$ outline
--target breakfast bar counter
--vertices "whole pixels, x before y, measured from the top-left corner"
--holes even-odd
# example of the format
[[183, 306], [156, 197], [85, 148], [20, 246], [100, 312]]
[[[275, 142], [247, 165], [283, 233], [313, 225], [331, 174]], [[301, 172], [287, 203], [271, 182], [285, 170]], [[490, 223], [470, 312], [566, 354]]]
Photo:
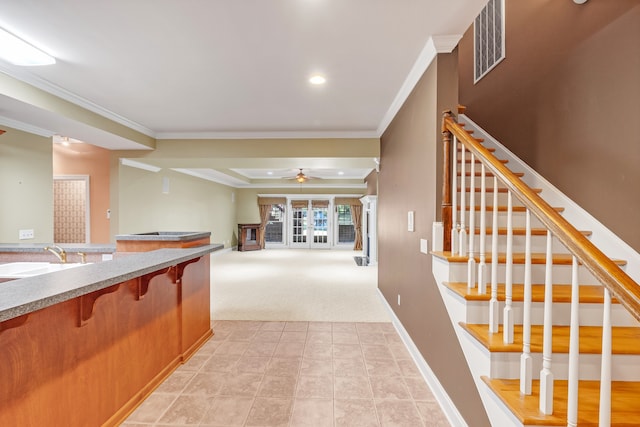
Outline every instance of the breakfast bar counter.
[[130, 254], [108, 261], [23, 279], [0, 283], [0, 425], [40, 426], [45, 425], [88, 426], [115, 426], [122, 422], [131, 411], [177, 367], [191, 356], [212, 334], [210, 323], [210, 252], [222, 249], [222, 245], [206, 244], [201, 246], [186, 248], [168, 248]]

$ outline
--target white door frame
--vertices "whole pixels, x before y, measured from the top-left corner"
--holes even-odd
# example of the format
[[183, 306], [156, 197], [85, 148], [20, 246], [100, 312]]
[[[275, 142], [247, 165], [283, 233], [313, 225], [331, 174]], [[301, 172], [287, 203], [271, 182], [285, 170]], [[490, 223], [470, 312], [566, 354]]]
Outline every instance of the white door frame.
[[[317, 197], [305, 196], [303, 197], [295, 197], [287, 198], [287, 222], [286, 226], [288, 234], [288, 245], [292, 248], [323, 248], [330, 249], [333, 245], [333, 219], [331, 214], [333, 206], [333, 198], [326, 197]], [[312, 200], [326, 200], [330, 203], [327, 208], [327, 243], [313, 243], [314, 233], [314, 215], [312, 205]], [[294, 242], [294, 235], [293, 231], [294, 219], [294, 209], [292, 206], [292, 201], [303, 200], [307, 201], [307, 209], [306, 240], [304, 243]]]

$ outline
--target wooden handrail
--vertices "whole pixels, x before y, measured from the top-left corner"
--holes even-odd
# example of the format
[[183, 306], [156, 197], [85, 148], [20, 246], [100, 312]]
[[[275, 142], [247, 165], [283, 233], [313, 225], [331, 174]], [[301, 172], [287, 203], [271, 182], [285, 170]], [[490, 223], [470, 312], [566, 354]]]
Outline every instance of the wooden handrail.
[[[512, 192], [514, 196], [536, 216], [542, 223], [618, 300], [636, 319], [640, 320], [640, 286], [586, 237], [571, 224], [508, 168], [455, 121], [451, 111], [445, 111], [443, 115], [442, 131], [444, 140], [445, 133], [453, 135], [469, 150]], [[443, 178], [450, 175], [451, 164], [445, 163], [445, 167], [450, 172], [443, 172]], [[451, 227], [444, 229], [445, 242]], [[443, 216], [443, 228], [447, 224]], [[443, 214], [444, 216], [444, 193], [443, 195]], [[450, 157], [445, 153], [445, 160]], [[447, 185], [445, 180], [443, 186]]]

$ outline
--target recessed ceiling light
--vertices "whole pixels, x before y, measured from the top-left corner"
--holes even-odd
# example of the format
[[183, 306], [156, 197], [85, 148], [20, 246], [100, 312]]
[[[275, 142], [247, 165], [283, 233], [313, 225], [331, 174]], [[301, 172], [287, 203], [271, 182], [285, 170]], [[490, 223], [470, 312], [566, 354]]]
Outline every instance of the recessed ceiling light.
[[273, 172], [272, 171], [268, 171], [267, 174], [268, 175], [273, 175]]
[[339, 171], [338, 174], [339, 175], [344, 175], [344, 172], [343, 171]]
[[309, 80], [310, 83], [314, 85], [321, 85], [325, 83], [326, 83], [326, 79], [324, 76], [320, 75], [313, 75]]
[[24, 66], [50, 65], [56, 62], [55, 58], [10, 33], [0, 28], [0, 57], [10, 62], [15, 65]]

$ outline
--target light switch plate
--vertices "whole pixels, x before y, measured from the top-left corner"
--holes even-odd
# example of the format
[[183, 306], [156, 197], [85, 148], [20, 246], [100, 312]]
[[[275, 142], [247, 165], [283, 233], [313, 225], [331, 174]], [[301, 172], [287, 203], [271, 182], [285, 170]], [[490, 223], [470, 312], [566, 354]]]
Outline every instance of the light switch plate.
[[420, 252], [425, 254], [429, 254], [429, 244], [427, 239], [420, 239]]
[[414, 211], [409, 211], [408, 214], [408, 225], [407, 229], [409, 232], [413, 232], [414, 230]]

